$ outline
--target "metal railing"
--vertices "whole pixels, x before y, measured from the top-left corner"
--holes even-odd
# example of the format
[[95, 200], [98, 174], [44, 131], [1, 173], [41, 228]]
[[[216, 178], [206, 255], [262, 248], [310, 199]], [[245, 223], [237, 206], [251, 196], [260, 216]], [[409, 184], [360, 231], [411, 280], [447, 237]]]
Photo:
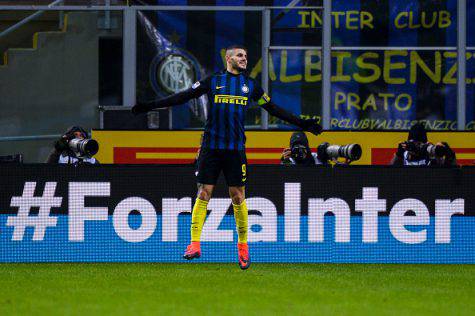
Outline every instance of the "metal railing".
[[57, 134], [48, 134], [46, 135], [41, 135], [21, 136], [8, 136], [0, 137], [0, 142], [19, 141], [25, 141], [48, 140], [57, 139], [63, 135]]
[[[11, 33], [30, 21], [42, 15], [47, 10], [43, 9], [45, 10], [40, 10], [32, 14], [18, 22], [1, 32], [0, 33], [0, 38], [1, 38]], [[49, 9], [54, 6], [63, 2], [65, 0], [55, 0], [46, 7]], [[61, 14], [60, 12], [60, 23], [59, 27], [61, 28], [62, 21]]]

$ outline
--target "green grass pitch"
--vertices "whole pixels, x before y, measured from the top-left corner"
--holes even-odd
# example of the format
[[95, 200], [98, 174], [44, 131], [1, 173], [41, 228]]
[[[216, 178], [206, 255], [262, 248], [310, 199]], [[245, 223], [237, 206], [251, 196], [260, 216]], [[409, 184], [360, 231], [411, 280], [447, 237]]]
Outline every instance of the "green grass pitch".
[[80, 264], [63, 263], [59, 264], [0, 264], [0, 315], [238, 315], [475, 315], [475, 265], [387, 265], [365, 264], [253, 264], [249, 270], [241, 271], [236, 264], [140, 264], [136, 263]]

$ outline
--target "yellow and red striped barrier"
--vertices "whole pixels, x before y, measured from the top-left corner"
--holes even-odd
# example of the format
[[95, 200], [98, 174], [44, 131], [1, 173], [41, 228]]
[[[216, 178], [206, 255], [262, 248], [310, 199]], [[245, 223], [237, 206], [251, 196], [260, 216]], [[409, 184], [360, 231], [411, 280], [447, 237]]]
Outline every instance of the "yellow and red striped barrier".
[[[100, 143], [100, 149], [96, 157], [103, 163], [130, 164], [192, 164], [198, 152], [202, 131], [111, 131], [93, 130], [93, 137]], [[397, 144], [407, 139], [407, 132], [354, 132], [332, 131], [316, 136], [308, 134], [310, 145], [314, 151], [321, 142], [328, 142], [332, 144], [339, 144], [358, 143], [363, 147], [363, 153], [361, 159], [353, 164], [376, 165], [388, 164], [397, 148]], [[292, 132], [262, 131], [248, 131], [247, 136], [246, 150], [249, 164], [280, 164], [280, 157], [283, 149], [289, 146], [289, 140]], [[456, 153], [459, 164], [464, 165], [475, 165], [475, 132], [428, 132], [429, 141], [434, 142], [446, 141]]]

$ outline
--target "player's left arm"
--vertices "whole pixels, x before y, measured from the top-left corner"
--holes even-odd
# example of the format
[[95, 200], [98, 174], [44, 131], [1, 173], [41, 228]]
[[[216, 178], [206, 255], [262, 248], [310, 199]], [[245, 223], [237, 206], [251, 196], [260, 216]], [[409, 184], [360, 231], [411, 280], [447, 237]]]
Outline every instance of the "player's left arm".
[[270, 97], [263, 91], [261, 87], [257, 86], [254, 90], [251, 98], [256, 101], [257, 101], [258, 105], [263, 107], [268, 113], [280, 119], [298, 127], [304, 130], [312, 133], [316, 135], [320, 134], [322, 132], [322, 128], [315, 119], [302, 119], [287, 111], [273, 103]]

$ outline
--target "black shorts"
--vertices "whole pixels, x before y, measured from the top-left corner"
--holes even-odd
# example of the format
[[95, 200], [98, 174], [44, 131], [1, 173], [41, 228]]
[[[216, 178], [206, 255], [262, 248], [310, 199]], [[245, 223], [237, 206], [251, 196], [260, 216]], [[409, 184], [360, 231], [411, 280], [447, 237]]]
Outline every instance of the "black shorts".
[[197, 163], [197, 172], [196, 174], [198, 183], [215, 185], [222, 170], [223, 172], [228, 186], [244, 186], [247, 180], [247, 162], [246, 155], [244, 150], [232, 150], [210, 149], [202, 148]]

